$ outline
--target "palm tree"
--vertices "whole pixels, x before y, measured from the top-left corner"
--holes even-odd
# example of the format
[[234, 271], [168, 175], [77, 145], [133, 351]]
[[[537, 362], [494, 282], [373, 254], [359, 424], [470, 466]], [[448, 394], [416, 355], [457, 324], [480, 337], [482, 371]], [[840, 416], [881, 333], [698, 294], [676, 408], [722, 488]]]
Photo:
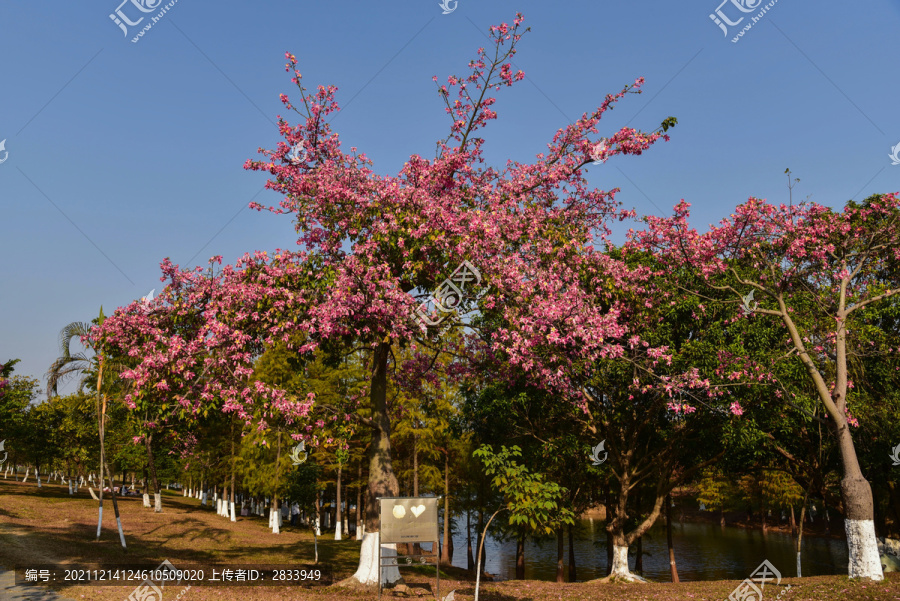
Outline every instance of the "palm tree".
[[[104, 470], [109, 473], [106, 463], [105, 442], [105, 426], [107, 398], [103, 391], [103, 375], [106, 368], [121, 370], [126, 366], [117, 362], [109, 362], [103, 352], [102, 347], [91, 335], [91, 325], [83, 322], [72, 322], [64, 327], [60, 333], [60, 345], [61, 355], [52, 364], [46, 375], [48, 382], [47, 393], [48, 399], [54, 394], [58, 394], [58, 385], [80, 374], [79, 393], [92, 382], [96, 373], [98, 425], [100, 444], [100, 460], [99, 509], [97, 533], [97, 541], [100, 537], [102, 524], [103, 502]], [[110, 488], [122, 548], [126, 547], [123, 531], [112, 479], [110, 479]], [[76, 335], [86, 350], [75, 354], [71, 354], [71, 344]], [[98, 318], [91, 320], [93, 324], [102, 325], [106, 317], [101, 306]], [[88, 356], [87, 351], [92, 351], [93, 356]]]

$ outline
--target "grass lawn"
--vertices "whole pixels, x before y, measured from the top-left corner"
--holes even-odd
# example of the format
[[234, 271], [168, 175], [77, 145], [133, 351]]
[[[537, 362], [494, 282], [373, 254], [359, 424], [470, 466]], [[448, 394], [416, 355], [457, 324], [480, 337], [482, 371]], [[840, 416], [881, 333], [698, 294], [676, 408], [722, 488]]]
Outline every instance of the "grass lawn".
[[[180, 493], [164, 493], [162, 514], [143, 508], [139, 496], [118, 500], [129, 550], [123, 552], [119, 543], [111, 499], [104, 500], [104, 528], [100, 542], [96, 542], [97, 504], [83, 487], [75, 498], [56, 483], [38, 489], [35, 483], [0, 479], [0, 565], [8, 569], [51, 564], [92, 564], [104, 569], [139, 564], [155, 566], [167, 559], [177, 567], [232, 568], [254, 564], [294, 568], [314, 563], [313, 537], [309, 531], [286, 526], [278, 536], [267, 530], [265, 518], [239, 518], [235, 524], [215, 514], [214, 507], [201, 507], [199, 500], [183, 498]], [[480, 598], [486, 601], [569, 601], [596, 600], [723, 601], [740, 581], [632, 584], [573, 583], [568, 584], [534, 581], [482, 582]], [[870, 600], [900, 601], [900, 574], [890, 573], [882, 583], [852, 582], [842, 575], [782, 580], [781, 586], [767, 585], [763, 601], [771, 601], [782, 592], [781, 601]], [[333, 600], [375, 599], [378, 592], [334, 586], [218, 586], [193, 586], [180, 597], [182, 601]], [[356, 569], [360, 543], [352, 539], [338, 542], [330, 534], [319, 540], [319, 563], [332, 573], [335, 583], [351, 575]], [[66, 598], [105, 601], [123, 601], [139, 582], [123, 586], [55, 585], [54, 589]], [[385, 590], [384, 598], [434, 598], [434, 570], [402, 569], [408, 592], [393, 594]], [[474, 580], [465, 570], [450, 568], [441, 570], [441, 596], [455, 590], [456, 601], [466, 601], [474, 598]], [[185, 587], [166, 588], [163, 601], [172, 601]]]

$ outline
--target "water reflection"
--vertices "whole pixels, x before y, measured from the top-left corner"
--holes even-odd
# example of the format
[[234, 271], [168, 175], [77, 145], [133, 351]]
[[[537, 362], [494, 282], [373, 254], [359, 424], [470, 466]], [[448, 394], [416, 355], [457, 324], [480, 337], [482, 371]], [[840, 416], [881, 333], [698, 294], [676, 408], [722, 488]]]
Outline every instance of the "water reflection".
[[[791, 535], [771, 531], [764, 537], [761, 531], [730, 527], [722, 528], [715, 524], [675, 523], [673, 527], [673, 541], [680, 581], [732, 579], [741, 580], [748, 577], [764, 559], [768, 559], [785, 577], [796, 577], [796, 556]], [[578, 581], [606, 576], [606, 534], [602, 520], [579, 520], [575, 544], [576, 564]], [[846, 574], [848, 555], [845, 540], [803, 536], [802, 566], [803, 576]], [[670, 581], [665, 529], [661, 524], [644, 535], [644, 577], [650, 580]], [[557, 544], [554, 538], [542, 542], [528, 541], [525, 549], [526, 579], [555, 580]], [[515, 575], [515, 541], [500, 543], [489, 536], [486, 542], [486, 571], [512, 580]], [[454, 540], [455, 547], [453, 565], [466, 568], [465, 519], [456, 522], [461, 528]], [[632, 555], [628, 560], [633, 570], [636, 557]], [[568, 561], [568, 540], [565, 541], [566, 561]]]

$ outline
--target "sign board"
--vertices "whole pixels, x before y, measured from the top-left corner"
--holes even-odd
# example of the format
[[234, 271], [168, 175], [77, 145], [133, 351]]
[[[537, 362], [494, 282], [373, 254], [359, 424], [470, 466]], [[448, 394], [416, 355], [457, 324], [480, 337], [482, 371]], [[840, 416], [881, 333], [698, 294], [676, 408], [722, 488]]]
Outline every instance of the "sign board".
[[437, 540], [438, 528], [438, 509], [439, 497], [404, 497], [402, 498], [380, 498], [380, 521], [381, 543], [433, 542]]

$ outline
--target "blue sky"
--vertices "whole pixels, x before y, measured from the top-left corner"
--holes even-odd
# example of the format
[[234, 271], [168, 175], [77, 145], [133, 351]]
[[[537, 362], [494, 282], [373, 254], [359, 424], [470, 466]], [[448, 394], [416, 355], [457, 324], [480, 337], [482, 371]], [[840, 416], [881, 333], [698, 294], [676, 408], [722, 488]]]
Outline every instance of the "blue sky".
[[[619, 200], [641, 213], [664, 214], [682, 197], [693, 204], [695, 226], [718, 221], [750, 195], [787, 202], [785, 167], [801, 180], [793, 195], [836, 207], [874, 193], [900, 190], [900, 169], [888, 156], [900, 140], [900, 83], [896, 66], [900, 0], [873, 0], [867, 3], [778, 1], [735, 43], [730, 40], [766, 3], [746, 15], [736, 6], [755, 7], [760, 0], [665, 2], [563, 2], [461, 0], [445, 15], [437, 0], [410, 2], [257, 2], [180, 0], [134, 44], [131, 39], [156, 11], [125, 34], [108, 16], [118, 9], [133, 22], [144, 14], [135, 5], [154, 6], [159, 0], [92, 0], [78, 4], [0, 1], [0, 37], [5, 54], [0, 63], [0, 140], [6, 139], [0, 167], [0, 361], [21, 357], [16, 373], [40, 378], [58, 353], [57, 335], [66, 323], [94, 318], [101, 303], [108, 312], [160, 286], [158, 265], [166, 256], [182, 266], [203, 264], [218, 253], [229, 263], [246, 251], [293, 247], [296, 238], [290, 218], [248, 210], [251, 198], [274, 205], [279, 197], [263, 190], [264, 175], [242, 169], [243, 162], [277, 143], [276, 115], [287, 115], [277, 95], [292, 92], [283, 57], [285, 50], [297, 55], [306, 86], [336, 84], [341, 112], [331, 122], [344, 144], [368, 153], [379, 173], [395, 174], [410, 153], [433, 157], [434, 142], [446, 135], [448, 120], [430, 77], [465, 73], [489, 26], [523, 13], [532, 31], [523, 38], [514, 64], [528, 79], [498, 96], [499, 119], [485, 130], [487, 160], [500, 167], [508, 159], [531, 162], [558, 130], [639, 76], [646, 77], [645, 94], [628, 97], [602, 119], [602, 132], [611, 133], [625, 125], [652, 131], [668, 115], [679, 119], [670, 140], [640, 157], [616, 157], [589, 172], [590, 182], [601, 188], [621, 187]], [[708, 17], [718, 9], [732, 22], [744, 17], [727, 35]]]

